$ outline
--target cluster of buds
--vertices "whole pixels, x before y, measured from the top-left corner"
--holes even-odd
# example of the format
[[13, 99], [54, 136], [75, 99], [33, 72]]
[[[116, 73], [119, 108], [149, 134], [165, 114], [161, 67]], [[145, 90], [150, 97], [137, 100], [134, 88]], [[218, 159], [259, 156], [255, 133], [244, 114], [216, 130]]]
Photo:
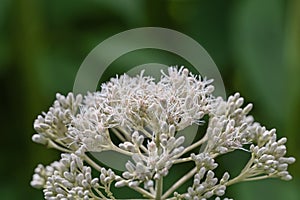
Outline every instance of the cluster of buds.
[[252, 144], [250, 147], [250, 152], [252, 152], [252, 157], [253, 163], [251, 173], [256, 176], [261, 173], [265, 174], [270, 177], [278, 177], [284, 180], [291, 180], [292, 178], [288, 171], [288, 165], [295, 162], [295, 157], [284, 157], [287, 153], [285, 144], [288, 140], [284, 137], [276, 141], [276, 131], [277, 130], [273, 129], [269, 131], [264, 128], [266, 127], [259, 127], [256, 131], [258, 138], [256, 145]]
[[[117, 77], [102, 85], [101, 90], [93, 93], [88, 93], [84, 98], [80, 95], [74, 96], [71, 92], [65, 97], [57, 93], [57, 98], [48, 112], [38, 116], [34, 123], [34, 128], [37, 133], [33, 135], [32, 140], [36, 142], [58, 150], [62, 152], [61, 159], [45, 167], [39, 164], [35, 170], [31, 184], [34, 188], [43, 189], [45, 199], [110, 199], [123, 198], [116, 192], [112, 193], [112, 188], [128, 187], [149, 199], [209, 199], [214, 198], [218, 200], [225, 195], [227, 187], [238, 182], [256, 180], [267, 178], [280, 178], [284, 180], [289, 180], [293, 177], [288, 173], [288, 166], [296, 161], [293, 157], [286, 157], [286, 138], [277, 139], [275, 129], [269, 130], [257, 123], [249, 113], [253, 106], [249, 104], [242, 108], [244, 100], [238, 92], [225, 100], [212, 94], [214, 89], [212, 81], [192, 74], [185, 68], [170, 67], [167, 73], [162, 72], [162, 78], [157, 82], [151, 77], [141, 74], [135, 77], [130, 77], [126, 74]], [[239, 175], [232, 177], [226, 172], [219, 179], [213, 171], [219, 166], [214, 158], [235, 150], [242, 150], [252, 155]], [[114, 166], [106, 170], [92, 155], [99, 152], [112, 151], [127, 156], [128, 160], [124, 165], [124, 172], [114, 170]], [[194, 168], [181, 177], [168, 189], [164, 188], [163, 179], [170, 175], [170, 170], [174, 165], [192, 161]], [[183, 145], [185, 140], [190, 137], [189, 133], [182, 134], [182, 130], [192, 125], [201, 125], [207, 122], [208, 127], [202, 138], [189, 146]], [[183, 194], [177, 191], [188, 179], [193, 179], [193, 183]], [[204, 116], [209, 116], [206, 122]]]
[[[101, 170], [100, 180], [99, 184], [99, 178], [92, 178], [92, 170], [90, 166], [84, 166], [83, 162], [81, 158], [74, 154], [61, 154], [61, 160], [53, 163], [45, 168], [41, 163], [35, 170], [35, 173], [31, 182], [31, 186], [38, 188], [43, 188], [44, 195], [46, 200], [59, 199], [82, 199], [86, 200], [92, 198], [98, 198], [95, 194], [105, 197], [100, 190], [104, 186], [106, 186], [107, 181], [106, 181], [108, 176], [111, 182], [117, 178], [112, 173], [106, 174], [101, 172], [106, 170], [104, 168]], [[107, 194], [111, 196], [111, 193]]]
[[198, 155], [192, 154], [191, 156], [194, 161], [195, 161], [196, 165], [197, 172], [194, 176], [194, 179], [192, 187], [189, 187], [187, 193], [182, 195], [185, 199], [201, 199], [206, 199], [210, 198], [215, 195], [217, 197], [225, 195], [226, 185], [230, 177], [229, 173], [227, 172], [224, 173], [222, 179], [221, 177], [220, 182], [216, 176], [215, 178], [215, 174], [213, 171], [218, 165], [213, 158], [206, 153], [201, 153]]

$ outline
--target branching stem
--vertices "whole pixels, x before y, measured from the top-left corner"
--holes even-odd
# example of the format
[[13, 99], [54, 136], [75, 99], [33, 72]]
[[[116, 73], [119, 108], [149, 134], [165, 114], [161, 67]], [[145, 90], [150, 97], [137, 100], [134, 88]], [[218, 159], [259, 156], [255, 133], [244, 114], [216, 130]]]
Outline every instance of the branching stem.
[[145, 197], [149, 198], [150, 199], [154, 199], [155, 198], [154, 195], [153, 195], [147, 191], [139, 187], [129, 187], [132, 189], [138, 192], [144, 196]]
[[179, 164], [180, 163], [192, 161], [192, 158], [191, 157], [187, 157], [185, 158], [180, 158], [173, 161], [173, 164]]
[[194, 167], [193, 169], [182, 177], [170, 188], [164, 193], [161, 199], [165, 199], [170, 195], [185, 182], [191, 178], [197, 171], [197, 167]]
[[186, 148], [180, 155], [181, 156], [190, 151], [198, 147], [207, 141], [207, 135], [205, 135], [202, 139], [191, 145]]
[[58, 145], [54, 142], [52, 140], [48, 140], [47, 148], [48, 147], [49, 148], [53, 148], [63, 152], [70, 153], [72, 153], [72, 151], [63, 147], [62, 147]]
[[83, 157], [84, 160], [96, 170], [100, 172], [101, 171], [101, 167], [88, 156], [85, 154]]

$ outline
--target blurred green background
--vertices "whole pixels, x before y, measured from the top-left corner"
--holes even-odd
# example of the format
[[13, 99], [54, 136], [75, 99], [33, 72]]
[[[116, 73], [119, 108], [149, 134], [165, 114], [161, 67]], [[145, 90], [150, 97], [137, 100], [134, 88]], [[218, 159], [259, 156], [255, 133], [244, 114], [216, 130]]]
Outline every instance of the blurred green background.
[[[288, 136], [288, 155], [296, 156], [297, 162], [289, 168], [294, 178], [290, 183], [278, 180], [266, 180], [235, 185], [228, 188], [228, 196], [243, 200], [254, 199], [295, 200], [300, 199], [300, 136], [299, 128], [300, 108], [300, 1], [294, 0], [287, 1], [279, 0], [227, 0], [195, 1], [173, 0], [166, 1], [146, 0], [135, 1], [131, 0], [71, 0], [38, 0], [0, 0], [0, 43], [1, 127], [0, 199], [6, 200], [23, 199], [42, 199], [42, 192], [31, 188], [29, 184], [35, 166], [39, 163], [47, 164], [59, 158], [58, 152], [31, 142], [31, 136], [34, 132], [32, 125], [35, 118], [43, 111], [47, 111], [54, 99], [56, 92], [66, 93], [72, 91], [74, 78], [81, 63], [90, 51], [103, 40], [122, 31], [134, 28], [148, 26], [166, 27], [182, 32], [199, 42], [209, 53], [219, 68], [223, 78], [228, 94], [239, 91], [247, 102], [253, 102], [255, 107], [252, 113], [257, 120], [270, 129], [276, 127], [279, 137]], [[151, 61], [160, 62], [168, 65], [185, 64], [182, 60], [175, 59], [173, 55], [163, 52], [151, 51], [135, 52], [117, 61], [109, 74], [125, 72], [121, 65], [135, 65]], [[225, 168], [234, 170], [242, 157], [236, 153], [233, 157], [236, 162], [229, 162], [225, 159], [221, 159]]]

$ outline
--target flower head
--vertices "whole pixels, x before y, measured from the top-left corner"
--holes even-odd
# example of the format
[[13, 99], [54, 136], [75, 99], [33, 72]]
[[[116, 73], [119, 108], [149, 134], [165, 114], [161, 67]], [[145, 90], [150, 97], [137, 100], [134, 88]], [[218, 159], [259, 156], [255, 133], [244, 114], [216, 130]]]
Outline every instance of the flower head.
[[[286, 157], [286, 138], [277, 139], [275, 129], [269, 130], [259, 124], [249, 113], [254, 105], [250, 104], [243, 107], [244, 100], [238, 92], [225, 100], [220, 97], [213, 96], [214, 87], [211, 85], [212, 81], [202, 77], [194, 75], [185, 68], [170, 67], [167, 73], [162, 72], [161, 80], [156, 81], [151, 77], [140, 74], [135, 77], [131, 77], [127, 75], [117, 76], [101, 86], [101, 90], [93, 93], [88, 93], [83, 99], [81, 95], [74, 96], [71, 92], [65, 97], [57, 93], [57, 99], [47, 113], [40, 114], [34, 123], [34, 127], [37, 132], [32, 138], [34, 142], [40, 143], [64, 152], [59, 161], [53, 163], [48, 166], [38, 165], [30, 185], [37, 188], [43, 188], [45, 199], [115, 199], [110, 187], [120, 187], [127, 186], [151, 199], [166, 199], [173, 194], [175, 199], [207, 199], [213, 197], [218, 199], [225, 194], [227, 187], [237, 182], [255, 180], [272, 177], [278, 177], [284, 180], [289, 180], [293, 177], [288, 173], [288, 166], [296, 161], [293, 157]], [[242, 150], [248, 152], [251, 156], [245, 167], [238, 176], [231, 178], [229, 172], [225, 172], [221, 178], [216, 177], [214, 171], [218, 166], [215, 157], [236, 150]], [[90, 156], [89, 152], [102, 152], [105, 151], [114, 151], [130, 157], [125, 166], [126, 170], [119, 174], [111, 169], [105, 169]], [[190, 161], [194, 164], [194, 168], [180, 179], [164, 193], [162, 181], [169, 173], [173, 165]], [[200, 125], [205, 122], [204, 115], [208, 116], [208, 127], [201, 140], [196, 141], [191, 145], [184, 148], [183, 143], [189, 134], [178, 136], [178, 132], [193, 124]], [[175, 190], [189, 179], [193, 179], [193, 183], [185, 193], [180, 194]], [[93, 170], [98, 172], [98, 177], [93, 178]], [[190, 152], [200, 146], [200, 151]]]

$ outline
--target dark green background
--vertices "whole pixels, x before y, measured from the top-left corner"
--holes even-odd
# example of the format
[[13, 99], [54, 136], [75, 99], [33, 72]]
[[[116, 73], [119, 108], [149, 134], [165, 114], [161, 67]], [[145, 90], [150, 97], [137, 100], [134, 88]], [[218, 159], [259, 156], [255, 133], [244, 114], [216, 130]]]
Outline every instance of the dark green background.
[[[1, 132], [0, 147], [1, 151], [0, 176], [0, 199], [42, 199], [42, 192], [31, 188], [29, 184], [35, 166], [39, 163], [47, 164], [59, 158], [58, 152], [31, 142], [31, 136], [34, 132], [32, 125], [37, 115], [47, 110], [54, 100], [56, 92], [66, 93], [72, 90], [74, 78], [81, 63], [87, 54], [103, 40], [122, 31], [138, 27], [151, 26], [166, 27], [182, 32], [199, 42], [209, 53], [219, 68], [229, 95], [238, 91], [244, 96], [247, 102], [253, 102], [255, 106], [252, 113], [256, 119], [268, 128], [277, 128], [278, 135], [288, 137], [288, 155], [296, 156], [297, 162], [289, 168], [294, 178], [290, 183], [278, 180], [266, 180], [258, 182], [244, 183], [228, 188], [228, 195], [237, 199], [247, 200], [254, 199], [295, 200], [300, 198], [300, 150], [299, 146], [300, 138], [299, 124], [300, 116], [300, 2], [296, 0], [285, 1], [281, 0], [231, 0], [193, 1], [175, 0], [171, 1], [95, 0], [50, 0], [0, 0], [0, 40]], [[122, 66], [135, 65], [151, 61], [160, 62], [170, 65], [186, 63], [165, 52], [151, 50], [132, 53], [119, 59], [107, 74], [120, 73], [125, 72]], [[238, 161], [243, 158], [238, 154], [220, 159], [225, 167], [232, 170], [237, 169]]]

